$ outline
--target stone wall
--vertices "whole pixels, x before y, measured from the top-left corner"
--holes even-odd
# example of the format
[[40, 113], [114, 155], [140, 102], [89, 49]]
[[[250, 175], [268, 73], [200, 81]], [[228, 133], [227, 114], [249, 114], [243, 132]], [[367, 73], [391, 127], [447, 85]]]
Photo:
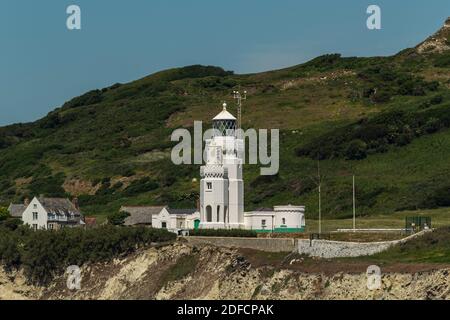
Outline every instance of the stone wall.
[[296, 239], [287, 239], [251, 238], [223, 237], [210, 237], [190, 236], [185, 238], [189, 243], [194, 244], [209, 244], [222, 247], [231, 247], [246, 248], [264, 251], [273, 252], [289, 252], [296, 251], [298, 247]]
[[347, 257], [352, 257], [372, 255], [386, 250], [390, 247], [397, 244], [403, 243], [415, 237], [423, 235], [427, 231], [423, 231], [400, 240], [377, 242], [368, 242], [364, 243], [356, 242], [334, 241], [326, 240], [311, 240], [313, 241], [298, 239], [298, 251], [300, 254], [304, 254], [316, 257], [328, 258]]
[[429, 231], [423, 231], [400, 240], [377, 242], [349, 242], [343, 241], [315, 240], [279, 238], [248, 238], [226, 237], [210, 237], [190, 236], [185, 238], [190, 244], [208, 244], [223, 247], [230, 247], [246, 248], [270, 252], [290, 252], [297, 251], [301, 254], [305, 254], [315, 257], [329, 258], [344, 257], [353, 257], [371, 255], [387, 250], [391, 246], [405, 242], [415, 237], [420, 236]]

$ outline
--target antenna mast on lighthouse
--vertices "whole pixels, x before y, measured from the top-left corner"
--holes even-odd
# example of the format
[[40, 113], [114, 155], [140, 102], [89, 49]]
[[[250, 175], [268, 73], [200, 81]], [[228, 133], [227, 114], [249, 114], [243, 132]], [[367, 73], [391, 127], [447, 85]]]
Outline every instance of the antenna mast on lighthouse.
[[237, 112], [238, 116], [237, 121], [237, 129], [241, 129], [242, 121], [242, 100], [246, 100], [247, 98], [247, 91], [244, 91], [243, 95], [238, 91], [233, 91], [233, 95], [235, 100], [236, 100], [237, 106]]

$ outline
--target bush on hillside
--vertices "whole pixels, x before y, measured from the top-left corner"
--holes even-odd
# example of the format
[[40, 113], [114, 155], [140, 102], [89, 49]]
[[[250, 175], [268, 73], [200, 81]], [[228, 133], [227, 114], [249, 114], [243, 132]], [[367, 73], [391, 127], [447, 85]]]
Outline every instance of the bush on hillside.
[[439, 67], [443, 68], [450, 67], [450, 54], [444, 54], [446, 55], [441, 55], [436, 58], [434, 64], [435, 67]]
[[316, 138], [307, 144], [296, 149], [297, 156], [306, 156], [320, 160], [338, 157], [344, 157], [350, 160], [364, 159], [366, 154], [370, 154], [386, 152], [388, 145], [404, 146], [410, 143], [416, 138], [426, 134], [432, 134], [444, 128], [450, 128], [450, 113], [447, 108], [437, 108], [417, 112], [393, 111], [382, 113], [370, 119], [363, 119], [355, 123], [334, 130]]
[[3, 221], [8, 220], [6, 219], [10, 218], [10, 215], [7, 208], [4, 207], [0, 207], [0, 222]]
[[93, 90], [86, 93], [67, 102], [63, 105], [63, 107], [70, 108], [74, 108], [82, 106], [86, 106], [95, 104], [100, 103], [103, 99], [103, 95], [101, 90]]
[[88, 262], [107, 261], [117, 256], [128, 254], [139, 248], [155, 242], [164, 242], [176, 240], [175, 234], [162, 229], [156, 229], [141, 227], [132, 228], [128, 227], [103, 226], [95, 229], [68, 228], [57, 231], [51, 231], [45, 230], [33, 231], [27, 227], [20, 227], [13, 231], [3, 227], [0, 230], [0, 260], [7, 271], [22, 267], [28, 280], [33, 284], [46, 285], [58, 274], [62, 274], [67, 266], [74, 265], [80, 266]]
[[108, 214], [107, 220], [109, 224], [114, 225], [123, 225], [124, 223], [126, 218], [130, 216], [131, 215], [127, 212], [121, 211], [119, 212], [115, 212], [109, 215]]
[[348, 145], [345, 153], [348, 160], [361, 160], [367, 157], [367, 144], [364, 142], [360, 140], [353, 140]]

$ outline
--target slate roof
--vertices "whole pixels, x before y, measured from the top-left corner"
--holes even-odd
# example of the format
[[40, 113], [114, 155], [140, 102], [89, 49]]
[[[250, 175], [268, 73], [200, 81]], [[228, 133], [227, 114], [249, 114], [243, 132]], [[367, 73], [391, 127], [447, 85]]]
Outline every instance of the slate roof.
[[197, 209], [193, 208], [181, 209], [175, 209], [167, 208], [167, 212], [168, 210], [169, 214], [182, 215], [189, 215], [194, 213], [197, 212]]
[[160, 213], [166, 206], [123, 206], [119, 209], [130, 214], [124, 221], [124, 225], [128, 225], [128, 226], [132, 225], [143, 224], [151, 225], [152, 221], [152, 216]]
[[8, 210], [10, 215], [15, 218], [22, 218], [22, 213], [25, 211], [26, 207], [24, 204], [13, 204], [12, 202], [8, 208]]
[[70, 200], [66, 198], [53, 198], [39, 197], [38, 199], [41, 204], [47, 212], [47, 213], [51, 213], [59, 215], [64, 215], [73, 214], [76, 216], [80, 216], [81, 214], [80, 212]]

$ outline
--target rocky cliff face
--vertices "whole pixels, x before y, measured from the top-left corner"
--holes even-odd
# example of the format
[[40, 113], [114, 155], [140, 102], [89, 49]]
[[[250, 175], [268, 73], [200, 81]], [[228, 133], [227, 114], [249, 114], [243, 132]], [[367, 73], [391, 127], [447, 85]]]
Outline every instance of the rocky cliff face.
[[433, 35], [428, 38], [423, 42], [416, 47], [417, 52], [422, 54], [423, 53], [441, 53], [450, 50], [450, 16], [445, 22], [443, 27], [439, 30]]
[[66, 276], [59, 276], [49, 287], [43, 288], [27, 285], [22, 273], [8, 274], [0, 271], [0, 299], [450, 299], [450, 285], [449, 268], [430, 269], [426, 271], [400, 272], [383, 273], [381, 289], [367, 290], [367, 278], [365, 272], [307, 272], [291, 267], [302, 263], [302, 259], [287, 259], [286, 267], [276, 268], [268, 263], [264, 265], [252, 265], [251, 260], [235, 249], [219, 249], [209, 246], [193, 246], [182, 243], [177, 243], [170, 246], [148, 249], [128, 257], [101, 264], [89, 265], [82, 268], [81, 290], [70, 291], [66, 286]]

